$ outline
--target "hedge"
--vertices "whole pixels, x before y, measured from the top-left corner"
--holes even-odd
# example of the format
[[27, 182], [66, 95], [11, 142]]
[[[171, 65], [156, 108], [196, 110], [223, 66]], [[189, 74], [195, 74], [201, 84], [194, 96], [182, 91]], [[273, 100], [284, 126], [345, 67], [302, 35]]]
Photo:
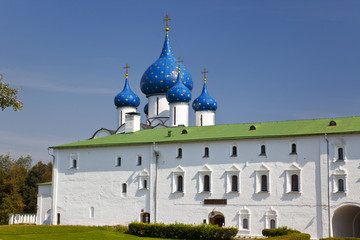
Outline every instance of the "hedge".
[[291, 233], [293, 234], [278, 236], [274, 237], [270, 237], [270, 239], [289, 240], [310, 240], [310, 234], [302, 233]]
[[235, 237], [238, 231], [238, 229], [230, 227], [226, 228], [222, 228], [216, 225], [212, 225], [204, 224], [200, 225], [180, 224], [182, 223], [168, 224], [158, 223], [154, 224], [133, 222], [128, 225], [129, 229], [128, 233], [144, 237], [168, 238], [175, 239], [191, 239], [220, 240], [229, 240]]
[[294, 229], [288, 228], [285, 226], [283, 227], [268, 229], [263, 229], [262, 232], [263, 236], [272, 237], [278, 236], [282, 236], [296, 233], [297, 234], [301, 233], [299, 231]]

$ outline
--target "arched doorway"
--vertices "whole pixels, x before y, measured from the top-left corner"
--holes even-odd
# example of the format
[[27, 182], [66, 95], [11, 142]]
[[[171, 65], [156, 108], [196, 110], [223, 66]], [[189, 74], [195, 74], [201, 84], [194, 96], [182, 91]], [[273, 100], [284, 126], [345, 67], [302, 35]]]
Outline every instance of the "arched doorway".
[[145, 223], [150, 223], [150, 214], [146, 212], [142, 214], [142, 222]]
[[225, 226], [225, 219], [224, 215], [221, 212], [213, 211], [209, 214], [209, 223], [212, 225], [218, 225], [220, 227]]
[[360, 237], [360, 208], [359, 206], [351, 205], [347, 205], [345, 206], [339, 207], [334, 213], [332, 218], [332, 222], [333, 236], [336, 237]]

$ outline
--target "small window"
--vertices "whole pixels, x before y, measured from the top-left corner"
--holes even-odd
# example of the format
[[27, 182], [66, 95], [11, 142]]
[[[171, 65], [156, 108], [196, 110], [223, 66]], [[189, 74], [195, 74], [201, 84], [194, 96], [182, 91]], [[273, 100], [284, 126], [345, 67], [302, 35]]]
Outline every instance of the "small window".
[[276, 228], [276, 223], [274, 219], [271, 219], [270, 222], [270, 228], [273, 228], [271, 229]]
[[260, 155], [266, 155], [266, 149], [265, 145], [261, 145], [260, 151]]
[[183, 129], [182, 132], [182, 134], [187, 134], [188, 133], [186, 129]]
[[142, 156], [138, 156], [137, 166], [138, 164], [138, 166], [142, 165]]
[[342, 179], [338, 179], [338, 192], [344, 192], [345, 191], [344, 184], [344, 180]]
[[122, 185], [122, 192], [125, 193], [127, 192], [127, 185], [128, 184], [124, 183]]
[[289, 154], [297, 154], [297, 147], [295, 143], [294, 142], [291, 146], [291, 153]]
[[90, 217], [90, 218], [94, 218], [94, 207], [91, 207], [90, 210], [90, 215], [89, 213]]
[[232, 181], [232, 189], [231, 187], [232, 192], [238, 192], [238, 176], [236, 175], [234, 175], [231, 177]]
[[145, 178], [143, 181], [143, 188], [146, 189], [147, 189], [147, 180]]
[[183, 176], [179, 175], [177, 178], [177, 191], [179, 192], [183, 192]]
[[249, 129], [250, 130], [256, 130], [256, 127], [253, 125], [251, 125]]
[[268, 192], [268, 186], [267, 175], [262, 175], [261, 178], [261, 191], [264, 192]]
[[210, 148], [206, 147], [204, 149], [204, 156], [202, 157], [209, 157], [209, 149]]
[[119, 157], [117, 158], [117, 162], [116, 166], [121, 166], [121, 157]]
[[336, 122], [334, 121], [330, 121], [329, 126], [336, 126]]
[[244, 218], [243, 221], [243, 229], [249, 229], [248, 223], [248, 219], [246, 218]]
[[178, 148], [178, 153], [177, 158], [182, 158], [182, 148]]
[[75, 159], [73, 159], [72, 164], [72, 168], [77, 168], [77, 160]]
[[210, 190], [210, 179], [209, 175], [205, 175], [204, 178], [204, 192], [209, 192]]
[[343, 161], [344, 159], [344, 152], [343, 148], [338, 148], [338, 159], [339, 161]]
[[234, 146], [232, 148], [232, 155], [230, 156], [237, 156], [237, 148], [238, 147]]
[[299, 178], [297, 174], [293, 174], [291, 177], [291, 191], [294, 192], [298, 192], [299, 190]]
[[60, 225], [60, 213], [57, 213], [57, 225]]

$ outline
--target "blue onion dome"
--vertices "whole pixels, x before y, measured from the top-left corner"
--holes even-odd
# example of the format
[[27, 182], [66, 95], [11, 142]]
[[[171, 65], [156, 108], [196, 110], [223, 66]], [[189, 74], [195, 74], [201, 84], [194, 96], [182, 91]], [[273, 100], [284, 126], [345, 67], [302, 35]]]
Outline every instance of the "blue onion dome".
[[148, 115], [148, 102], [144, 107], [144, 111], [145, 115]]
[[[191, 98], [191, 93], [188, 87], [184, 85], [182, 81], [178, 78], [176, 84], [172, 87], [169, 90], [166, 95], [166, 97], [169, 103], [186, 103], [190, 102]], [[181, 76], [180, 71], [178, 75], [179, 76]]]
[[131, 89], [129, 85], [128, 78], [128, 73], [126, 73], [126, 77], [124, 89], [120, 93], [116, 95], [114, 99], [114, 103], [116, 107], [132, 107], [136, 108], [138, 107], [140, 103], [140, 99], [139, 98]]
[[192, 106], [195, 111], [211, 111], [215, 112], [217, 108], [217, 101], [209, 95], [207, 88], [206, 79], [205, 77], [204, 79], [204, 83], [202, 92], [200, 96], [194, 100]]
[[[166, 94], [171, 87], [175, 85], [177, 78], [178, 73], [174, 55], [173, 56], [172, 50], [170, 44], [168, 32], [169, 28], [166, 28], [166, 33], [164, 45], [160, 56], [158, 60], [153, 63], [145, 72], [143, 75], [140, 83], [141, 91], [148, 96], [152, 95], [161, 94]], [[181, 64], [180, 67], [181, 73], [180, 78], [184, 85], [191, 91], [193, 87], [193, 83], [192, 78], [185, 66]]]

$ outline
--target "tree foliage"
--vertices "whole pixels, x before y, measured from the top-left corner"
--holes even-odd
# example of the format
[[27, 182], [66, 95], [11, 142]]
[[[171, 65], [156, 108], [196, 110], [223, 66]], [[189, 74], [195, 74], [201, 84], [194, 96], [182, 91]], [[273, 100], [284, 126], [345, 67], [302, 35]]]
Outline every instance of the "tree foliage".
[[2, 80], [2, 76], [0, 73], [0, 106], [3, 112], [7, 107], [11, 107], [12, 106], [14, 111], [19, 111], [22, 109], [23, 105], [23, 104], [21, 101], [17, 100], [17, 95], [20, 89], [11, 88], [8, 83], [4, 83]]
[[10, 154], [2, 155], [0, 153], [0, 224], [7, 224], [9, 215], [11, 213], [36, 213], [37, 209], [37, 184], [39, 183], [51, 181], [52, 175], [52, 163], [45, 164], [40, 161], [35, 166], [31, 167], [32, 160], [31, 156], [22, 156], [17, 159], [11, 158]]

